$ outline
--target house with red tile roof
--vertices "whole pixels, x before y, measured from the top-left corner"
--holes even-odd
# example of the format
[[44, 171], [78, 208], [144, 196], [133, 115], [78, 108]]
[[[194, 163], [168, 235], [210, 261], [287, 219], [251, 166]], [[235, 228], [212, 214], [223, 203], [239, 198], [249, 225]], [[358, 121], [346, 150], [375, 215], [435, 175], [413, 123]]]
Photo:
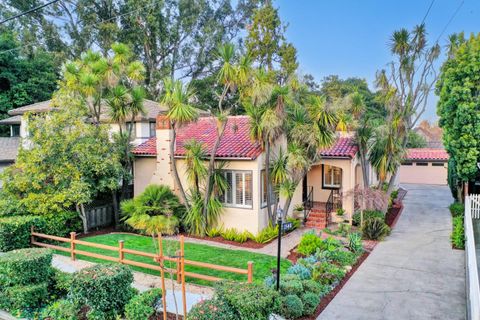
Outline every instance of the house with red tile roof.
[[436, 185], [447, 185], [447, 175], [449, 154], [442, 148], [412, 148], [407, 150], [406, 154], [399, 170], [399, 177], [398, 179], [400, 183], [429, 184]]
[[[251, 139], [249, 133], [249, 118], [245, 116], [230, 116], [223, 136], [215, 156], [217, 160], [227, 163], [224, 170], [225, 177], [230, 187], [221, 198], [224, 205], [221, 223], [225, 228], [235, 228], [241, 231], [246, 230], [256, 234], [268, 225], [266, 204], [265, 154], [261, 144]], [[332, 146], [320, 151], [320, 161], [313, 166], [295, 192], [289, 214], [294, 215], [293, 208], [304, 203], [308, 199], [313, 213], [307, 222], [308, 226], [324, 228], [330, 218], [335, 219], [337, 215], [333, 213], [337, 208], [343, 208], [347, 214], [345, 218], [351, 218], [354, 208], [354, 201], [350, 191], [357, 185], [363, 185], [362, 171], [357, 156], [358, 149], [351, 134], [340, 135]], [[165, 116], [157, 116], [156, 135], [136, 147], [132, 152], [135, 156], [134, 169], [134, 194], [139, 194], [150, 184], [165, 184], [178, 191], [171, 172], [169, 148], [172, 137], [172, 130]], [[185, 172], [185, 143], [193, 139], [202, 143], [206, 155], [210, 156], [216, 137], [216, 119], [211, 117], [203, 117], [178, 129], [175, 144], [174, 156], [182, 185], [186, 188], [188, 184]], [[285, 150], [286, 142], [280, 138], [273, 148], [277, 152], [281, 146]], [[369, 174], [373, 176], [373, 170], [369, 170]]]

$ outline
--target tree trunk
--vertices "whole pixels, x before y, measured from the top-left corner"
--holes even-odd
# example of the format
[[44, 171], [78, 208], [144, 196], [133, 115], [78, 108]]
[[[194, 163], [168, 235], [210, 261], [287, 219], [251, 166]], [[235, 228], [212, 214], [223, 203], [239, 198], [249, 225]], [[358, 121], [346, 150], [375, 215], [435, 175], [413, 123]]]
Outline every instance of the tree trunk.
[[119, 225], [120, 219], [118, 204], [117, 198], [117, 194], [116, 190], [112, 190], [112, 200], [114, 215], [114, 225], [115, 229], [117, 229]]
[[83, 230], [84, 234], [87, 234], [88, 232], [88, 228], [87, 219], [84, 208], [83, 204], [76, 204], [76, 210], [79, 216], [82, 221], [83, 226]]
[[176, 132], [175, 123], [171, 122], [172, 132], [172, 138], [170, 142], [170, 158], [171, 168], [173, 173], [174, 181], [175, 186], [174, 185], [174, 190], [175, 192], [175, 187], [179, 190], [181, 199], [187, 210], [187, 211], [190, 210], [190, 206], [184, 189], [178, 174], [178, 172], [174, 156], [175, 148], [176, 136]]
[[271, 204], [272, 206], [272, 201], [271, 197], [272, 187], [270, 176], [270, 154], [271, 148], [269, 139], [266, 139], [265, 144], [265, 172], [267, 192], [267, 210], [269, 219], [273, 226], [276, 220], [272, 211]]
[[367, 167], [368, 167], [368, 163], [367, 163], [365, 151], [363, 147], [360, 143], [359, 145], [359, 149], [361, 165], [362, 169], [363, 181], [363, 186], [365, 189], [369, 187], [371, 185], [370, 184]]
[[208, 204], [211, 194], [213, 190], [213, 183], [212, 179], [213, 173], [215, 169], [215, 155], [217, 151], [226, 128], [228, 121], [228, 119], [221, 124], [220, 130], [217, 129], [217, 138], [213, 147], [211, 151], [206, 182], [206, 190], [204, 198], [204, 204], [202, 209], [205, 220], [205, 227], [208, 227]]

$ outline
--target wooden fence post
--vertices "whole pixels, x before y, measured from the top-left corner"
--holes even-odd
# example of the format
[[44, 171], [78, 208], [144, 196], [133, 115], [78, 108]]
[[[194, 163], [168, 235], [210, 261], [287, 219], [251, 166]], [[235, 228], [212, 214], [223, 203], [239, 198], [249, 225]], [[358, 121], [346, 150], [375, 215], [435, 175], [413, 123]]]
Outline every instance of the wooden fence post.
[[162, 296], [163, 316], [163, 320], [167, 320], [167, 315], [166, 294], [165, 282], [164, 265], [163, 246], [162, 237], [160, 233], [158, 235], [159, 255], [160, 255], [159, 259], [161, 270], [161, 276]]
[[119, 240], [119, 263], [123, 264], [124, 256], [124, 240]]
[[252, 283], [253, 281], [253, 263], [254, 262], [250, 261], [248, 263], [248, 268], [247, 281], [248, 283]]
[[176, 264], [176, 271], [177, 279], [176, 279], [178, 284], [182, 283], [181, 282], [181, 276], [182, 278], [181, 269], [181, 256], [180, 258], [181, 253], [179, 249], [178, 251], [177, 249], [176, 254], [177, 259]]
[[32, 224], [31, 229], [31, 234], [30, 241], [31, 239], [31, 243], [32, 245], [34, 241], [35, 243], [35, 239], [33, 235], [34, 231], [34, 227]]
[[70, 235], [70, 246], [71, 260], [74, 261], [76, 260], [75, 248], [76, 232], [71, 232]]
[[182, 289], [183, 310], [183, 319], [187, 319], [187, 312], [186, 299], [185, 278], [185, 264], [184, 262], [185, 258], [184, 241], [184, 237], [182, 234], [180, 237], [180, 249], [181, 269]]

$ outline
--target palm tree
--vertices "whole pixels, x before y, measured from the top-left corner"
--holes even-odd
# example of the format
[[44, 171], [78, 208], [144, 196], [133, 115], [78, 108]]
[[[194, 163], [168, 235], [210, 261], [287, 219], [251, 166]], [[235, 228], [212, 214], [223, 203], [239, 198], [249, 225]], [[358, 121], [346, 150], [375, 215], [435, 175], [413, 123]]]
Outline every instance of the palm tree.
[[165, 78], [163, 82], [164, 87], [163, 90], [163, 96], [161, 100], [162, 104], [168, 107], [168, 111], [167, 116], [170, 122], [170, 125], [172, 129], [172, 135], [170, 143], [170, 162], [176, 186], [180, 192], [181, 200], [189, 210], [190, 206], [187, 196], [180, 179], [174, 157], [176, 138], [178, 128], [188, 123], [196, 120], [198, 116], [198, 112], [196, 110], [190, 103], [193, 98], [194, 94], [188, 87], [183, 85], [180, 81], [173, 81], [169, 78]]
[[226, 128], [228, 121], [228, 115], [230, 114], [230, 110], [224, 110], [223, 105], [228, 94], [236, 91], [239, 85], [245, 84], [249, 79], [248, 75], [250, 72], [250, 59], [247, 57], [242, 58], [239, 64], [234, 64], [235, 54], [235, 47], [231, 44], [226, 43], [218, 49], [218, 53], [221, 63], [221, 67], [218, 73], [217, 78], [218, 83], [224, 86], [218, 102], [218, 114], [215, 119], [216, 123], [216, 128], [217, 134], [215, 142], [210, 152], [210, 156], [207, 174], [205, 193], [203, 203], [203, 215], [207, 221], [209, 204], [212, 202], [212, 195], [214, 187], [212, 178], [215, 171], [215, 156]]
[[178, 197], [174, 194], [168, 186], [162, 185], [149, 185], [143, 193], [133, 199], [122, 201], [121, 207], [125, 222], [133, 228], [141, 231], [153, 236], [157, 234], [174, 234], [178, 229], [180, 220], [184, 213], [184, 208], [179, 201]]

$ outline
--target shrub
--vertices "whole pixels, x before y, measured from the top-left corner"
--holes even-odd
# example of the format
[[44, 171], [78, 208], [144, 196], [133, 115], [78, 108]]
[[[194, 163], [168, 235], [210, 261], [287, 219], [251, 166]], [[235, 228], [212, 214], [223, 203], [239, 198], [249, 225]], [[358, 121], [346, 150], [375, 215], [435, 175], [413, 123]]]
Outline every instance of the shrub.
[[298, 252], [304, 255], [310, 255], [316, 252], [316, 250], [322, 246], [322, 239], [319, 237], [313, 232], [308, 232], [304, 234], [303, 235], [297, 249]]
[[390, 197], [390, 198], [392, 201], [392, 202], [398, 198], [399, 189], [398, 191], [398, 189], [393, 191], [392, 190]]
[[357, 256], [353, 253], [352, 252], [341, 249], [336, 249], [338, 250], [330, 251], [326, 251], [326, 256], [328, 260], [337, 264], [341, 266], [351, 266], [356, 262], [357, 258]]
[[[384, 220], [385, 219], [385, 215], [382, 211], [376, 210], [365, 210], [363, 213], [363, 218], [364, 222], [369, 219], [374, 218], [380, 218]], [[361, 213], [359, 212], [358, 212], [353, 215], [352, 220], [353, 225], [358, 226], [360, 226], [361, 217]]]
[[303, 315], [312, 315], [315, 311], [320, 302], [320, 296], [312, 292], [305, 292], [301, 297], [301, 299], [303, 303]]
[[79, 319], [78, 314], [79, 310], [71, 300], [62, 299], [56, 301], [50, 305], [45, 308], [42, 313], [42, 318], [46, 320], [74, 320]]
[[270, 225], [269, 226], [265, 228], [258, 233], [256, 237], [253, 238], [254, 241], [258, 243], [266, 243], [274, 239], [278, 236], [278, 226], [272, 227], [274, 226]]
[[465, 238], [464, 225], [464, 221], [463, 216], [457, 216], [452, 219], [453, 227], [452, 233], [451, 236], [451, 241], [453, 246], [458, 249], [464, 249], [465, 247]]
[[453, 217], [462, 216], [464, 215], [464, 204], [457, 202], [453, 202], [449, 207], [451, 214]]
[[281, 277], [280, 284], [280, 291], [281, 291], [283, 295], [299, 295], [304, 291], [303, 286], [301, 280], [282, 280], [282, 278]]
[[361, 253], [363, 250], [363, 246], [361, 236], [361, 234], [357, 233], [350, 233], [348, 236], [348, 242], [347, 246], [350, 251], [354, 253]]
[[304, 292], [310, 292], [315, 294], [320, 297], [326, 296], [325, 295], [330, 291], [331, 287], [328, 285], [323, 285], [318, 282], [314, 280], [305, 280], [301, 282], [304, 290]]
[[265, 286], [255, 284], [231, 282], [221, 282], [216, 284], [216, 296], [222, 301], [226, 302], [232, 309], [236, 313], [237, 319], [248, 320], [268, 319], [268, 316], [279, 309], [279, 294], [274, 290]]
[[217, 299], [211, 299], [202, 301], [193, 306], [193, 307], [188, 314], [188, 320], [237, 320], [238, 318], [235, 313], [229, 305], [229, 304], [224, 301]]
[[134, 290], [130, 287], [133, 280], [133, 275], [129, 268], [123, 265], [116, 265], [100, 264], [87, 268], [83, 269], [75, 273], [71, 285], [71, 296], [74, 302], [81, 306], [87, 306], [91, 309], [114, 315], [117, 311], [123, 312], [125, 304], [132, 298]]
[[130, 301], [125, 307], [125, 315], [127, 320], [147, 320], [156, 313], [155, 305], [161, 303], [162, 293], [162, 289], [151, 289], [133, 297]]
[[304, 306], [302, 300], [296, 295], [288, 295], [281, 298], [281, 315], [287, 318], [288, 319], [295, 319], [302, 316], [304, 311]]
[[342, 279], [345, 275], [346, 271], [344, 269], [337, 266], [331, 263], [327, 262], [322, 262], [315, 265], [313, 272], [313, 279], [318, 281], [322, 284], [327, 285], [331, 285], [337, 282]]
[[246, 242], [249, 238], [254, 238], [252, 234], [251, 233], [247, 231], [240, 232], [236, 229], [234, 228], [230, 228], [221, 232], [221, 235], [224, 239], [237, 242], [242, 243]]
[[209, 237], [217, 237], [222, 235], [223, 229], [220, 227], [213, 227], [206, 231], [206, 235]]
[[311, 272], [309, 268], [301, 264], [294, 264], [296, 265], [292, 265], [287, 271], [287, 274], [294, 274], [298, 275], [301, 280], [310, 279], [311, 279]]
[[1, 307], [10, 311], [15, 310], [21, 310], [37, 308], [41, 306], [48, 298], [48, 287], [46, 282], [43, 283], [27, 285], [12, 286], [4, 288], [0, 294], [2, 295], [2, 302], [0, 302], [0, 307]]
[[77, 212], [71, 211], [65, 211], [57, 213], [41, 216], [46, 220], [46, 224], [43, 228], [39, 229], [44, 233], [63, 237], [67, 236], [72, 232], [82, 232], [83, 228], [82, 222]]
[[32, 226], [41, 231], [45, 229], [46, 223], [44, 217], [34, 216], [14, 216], [10, 217], [0, 218], [0, 252], [4, 252], [22, 248], [30, 247], [30, 234]]
[[48, 280], [52, 274], [51, 262], [52, 260], [52, 253], [49, 249], [35, 248], [27, 248], [10, 251], [5, 254], [0, 256], [0, 286], [12, 286], [36, 284]]
[[371, 218], [364, 221], [364, 224], [361, 230], [362, 230], [362, 234], [363, 238], [370, 240], [381, 240], [390, 233], [390, 227], [385, 223], [384, 219], [380, 218]]
[[[292, 224], [292, 229], [289, 230], [289, 232], [294, 230], [300, 227], [302, 223], [300, 219], [298, 219], [291, 217], [287, 217], [287, 222], [291, 222]], [[278, 229], [276, 229], [276, 230], [278, 234]]]
[[50, 280], [49, 287], [49, 292], [52, 297], [57, 299], [65, 296], [69, 293], [73, 277], [73, 274], [67, 273], [54, 268], [52, 268], [52, 276]]

